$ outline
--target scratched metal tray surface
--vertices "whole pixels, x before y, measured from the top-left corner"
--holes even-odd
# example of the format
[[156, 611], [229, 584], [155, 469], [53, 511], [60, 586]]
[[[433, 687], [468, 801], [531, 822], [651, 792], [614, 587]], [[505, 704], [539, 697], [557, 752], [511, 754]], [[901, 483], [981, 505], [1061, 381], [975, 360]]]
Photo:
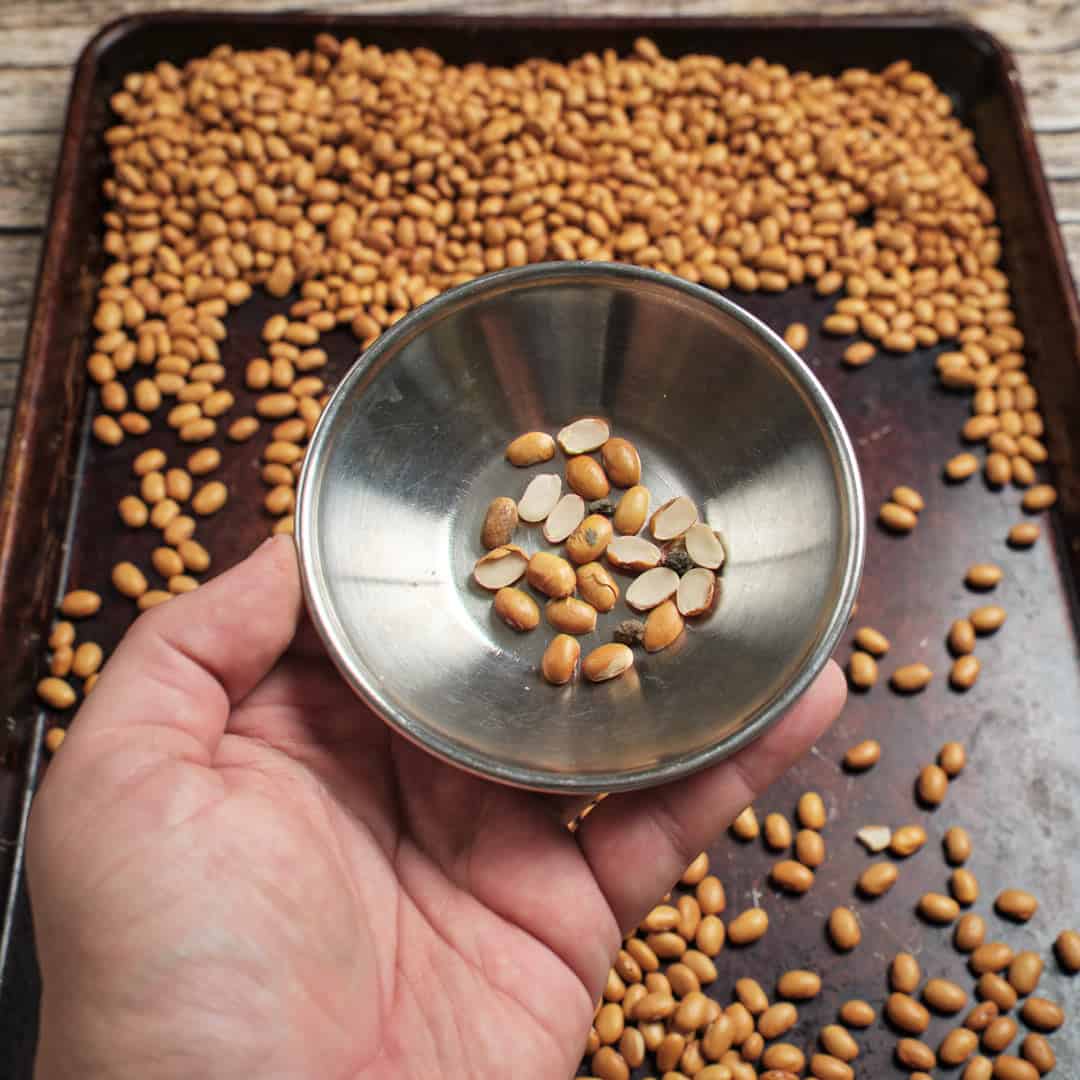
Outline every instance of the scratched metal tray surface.
[[[729, 948], [719, 958], [720, 977], [708, 991], [726, 1004], [737, 976], [752, 973], [770, 990], [781, 971], [802, 966], [821, 972], [825, 991], [800, 1010], [800, 1024], [787, 1038], [808, 1048], [848, 996], [884, 1001], [886, 960], [901, 948], [918, 954], [925, 972], [972, 985], [947, 931], [920, 924], [913, 907], [922, 891], [947, 889], [939, 838], [952, 823], [968, 828], [991, 936], [1045, 954], [1060, 928], [1080, 921], [1080, 670], [1075, 601], [1080, 555], [1080, 319], [1011, 59], [992, 39], [971, 27], [927, 19], [578, 20], [209, 15], [181, 14], [133, 16], [104, 29], [88, 46], [76, 70], [15, 420], [0, 495], [0, 631], [7, 655], [0, 673], [0, 712], [5, 724], [0, 765], [0, 872], [6, 900], [0, 945], [0, 1074], [15, 1080], [31, 1076], [39, 985], [23, 873], [22, 846], [29, 800], [44, 762], [39, 745], [48, 718], [33, 700], [52, 606], [67, 584], [108, 589], [108, 569], [119, 550], [146, 561], [152, 537], [122, 535], [114, 510], [139, 440], [105, 451], [86, 437], [96, 403], [84, 375], [94, 291], [104, 265], [101, 222], [108, 98], [125, 75], [166, 59], [179, 64], [216, 46], [306, 48], [318, 32], [352, 35], [387, 48], [427, 46], [454, 62], [512, 63], [535, 54], [561, 59], [606, 48], [626, 51], [645, 32], [667, 53], [708, 52], [741, 62], [756, 56], [822, 74], [855, 65], [878, 69], [903, 56], [935, 78], [976, 133], [1003, 226], [1005, 259], [1046, 423], [1053, 478], [1063, 493], [1038, 545], [1028, 552], [1009, 551], [1003, 537], [1020, 516], [1018, 491], [991, 492], [977, 478], [955, 488], [941, 481], [941, 464], [956, 450], [967, 401], [937, 388], [929, 349], [850, 372], [839, 365], [840, 344], [812, 333], [804, 354], [837, 403], [856, 445], [871, 508], [898, 482], [915, 485], [928, 501], [915, 534], [899, 539], [872, 528], [857, 621], [886, 631], [894, 646], [883, 668], [923, 659], [939, 674], [924, 694], [901, 699], [882, 685], [852, 698], [839, 722], [808, 758], [758, 801], [758, 810], [793, 813], [796, 796], [807, 787], [822, 792], [828, 809], [828, 859], [809, 895], [790, 899], [768, 886], [769, 853], [725, 836], [709, 854], [726, 887], [729, 914], [760, 900], [772, 918], [769, 934], [743, 956]], [[966, 565], [986, 558], [1000, 562], [1007, 574], [995, 597], [1010, 611], [1004, 629], [978, 645], [985, 672], [976, 687], [962, 696], [946, 687], [944, 635], [950, 620], [977, 603], [961, 582]], [[256, 468], [260, 439], [226, 452], [224, 474], [234, 498], [208, 531], [218, 570], [238, 560], [268, 530]], [[898, 885], [881, 900], [857, 900], [852, 883], [869, 859], [853, 839], [865, 824], [923, 822], [932, 842], [902, 867]], [[912, 796], [916, 773], [946, 738], [968, 746], [969, 766], [937, 811], [920, 809]], [[252, 402], [237, 373], [257, 348], [259, 326], [280, 305], [260, 295], [231, 317], [225, 356], [241, 413]], [[778, 296], [731, 295], [778, 330], [795, 320], [816, 328], [828, 304], [803, 287]], [[854, 903], [864, 928], [862, 945], [850, 955], [837, 956], [824, 940], [824, 917], [838, 903]], [[1031, 886], [1042, 901], [1037, 916], [1024, 928], [1003, 924], [990, 910], [991, 898], [1004, 886]], [[902, 1075], [891, 1056], [896, 1034], [880, 1024], [859, 1036], [861, 1076]], [[883, 760], [872, 773], [852, 777], [838, 766], [845, 747], [870, 735], [883, 742]], [[125, 606], [114, 602], [82, 630], [109, 649], [127, 625]], [[1049, 961], [1041, 992], [1080, 1013], [1080, 986]], [[1053, 1036], [1063, 1076], [1080, 1076], [1080, 1021]], [[325, 337], [333, 378], [352, 362], [357, 348], [346, 334]], [[950, 1024], [936, 1018], [927, 1037], [935, 1046]]]

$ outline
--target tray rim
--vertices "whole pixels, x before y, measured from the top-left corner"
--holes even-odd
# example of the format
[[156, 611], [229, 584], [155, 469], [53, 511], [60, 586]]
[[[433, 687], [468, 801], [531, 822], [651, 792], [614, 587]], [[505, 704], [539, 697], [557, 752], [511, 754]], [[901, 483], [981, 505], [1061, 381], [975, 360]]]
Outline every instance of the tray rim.
[[[32, 406], [49, 374], [49, 346], [57, 331], [49, 311], [49, 296], [59, 277], [66, 252], [64, 230], [56, 224], [71, 217], [77, 194], [72, 182], [91, 121], [88, 91], [93, 88], [102, 56], [144, 27], [204, 25], [223, 28], [269, 23], [327, 32], [362, 33], [365, 28], [443, 31], [541, 30], [661, 33], [675, 29], [717, 33], [726, 31], [936, 30], [966, 38], [989, 58], [1009, 112], [1009, 135], [1016, 138], [1022, 176], [1033, 196], [1056, 294], [1049, 300], [1062, 305], [1075, 342], [1080, 342], [1080, 305], [1012, 51], [992, 33], [964, 18], [945, 13], [910, 14], [719, 16], [651, 16], [505, 15], [285, 12], [209, 12], [182, 8], [170, 11], [128, 13], [106, 23], [89, 39], [76, 60], [68, 92], [60, 153], [54, 173], [44, 240], [38, 263], [9, 436], [0, 471], [0, 628], [9, 617], [5, 603], [23, 570], [14, 557], [37, 476], [54, 465], [46, 450], [40, 415]], [[25, 749], [16, 835], [10, 841], [9, 877], [3, 891], [4, 914], [0, 932], [0, 986], [6, 976], [17, 903], [24, 876], [26, 832], [30, 807], [42, 761], [43, 711], [36, 709]], [[1074, 545], [1063, 544], [1059, 564], [1063, 567], [1075, 625], [1078, 621], [1080, 580], [1080, 536]], [[72, 495], [70, 487], [53, 493], [49, 503], [65, 502], [59, 516], [70, 521]], [[42, 506], [33, 520], [39, 537], [48, 531], [49, 512]], [[0, 701], [5, 716], [12, 717], [17, 701]], [[73, 407], [84, 408], [83, 385], [75, 394]], [[1080, 367], [1080, 351], [1074, 347], [1074, 359]]]

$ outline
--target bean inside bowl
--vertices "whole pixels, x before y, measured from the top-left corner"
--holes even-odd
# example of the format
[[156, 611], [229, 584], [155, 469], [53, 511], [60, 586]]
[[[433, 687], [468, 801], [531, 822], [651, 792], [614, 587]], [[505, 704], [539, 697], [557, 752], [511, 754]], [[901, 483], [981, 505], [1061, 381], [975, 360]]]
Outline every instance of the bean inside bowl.
[[[341, 673], [370, 705], [404, 735], [460, 766], [505, 782], [546, 790], [619, 790], [667, 781], [726, 756], [765, 730], [801, 693], [824, 664], [847, 621], [861, 569], [864, 539], [861, 489], [851, 446], [831, 402], [807, 368], [779, 338], [742, 309], [703, 288], [654, 271], [597, 263], [551, 263], [489, 275], [446, 293], [409, 315], [367, 351], [337, 388], [314, 434], [301, 478], [296, 525], [305, 589], [313, 619]], [[676, 495], [688, 495], [725, 542], [727, 557], [718, 607], [661, 654], [638, 653], [633, 669], [609, 683], [552, 687], [540, 675], [540, 659], [554, 632], [545, 622], [527, 635], [513, 631], [493, 612], [491, 595], [472, 581], [486, 508], [497, 495], [518, 498], [538, 471], [565, 473], [565, 455], [529, 469], [517, 469], [504, 458], [509, 441], [529, 430], [556, 430], [583, 415], [599, 415], [639, 449], [654, 508]], [[615, 623], [630, 614], [621, 600], [581, 642], [583, 654], [610, 639]], [[514, 541], [527, 551], [552, 550], [538, 526], [519, 526]], [[622, 594], [633, 578], [618, 574]]]

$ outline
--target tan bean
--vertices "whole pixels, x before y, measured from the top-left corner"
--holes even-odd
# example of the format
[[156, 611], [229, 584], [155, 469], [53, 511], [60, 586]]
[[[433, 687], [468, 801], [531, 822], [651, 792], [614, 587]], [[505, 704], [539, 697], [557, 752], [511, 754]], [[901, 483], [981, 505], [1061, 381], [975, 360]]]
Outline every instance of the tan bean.
[[[566, 479], [569, 487], [587, 501], [606, 498], [610, 491], [610, 483], [601, 465], [594, 459], [586, 454], [571, 457], [566, 466]], [[604, 519], [609, 528], [610, 524]]]
[[62, 619], [54, 624], [47, 643], [50, 649], [56, 650], [65, 647], [70, 647], [74, 645], [76, 638], [75, 626], [70, 622]]
[[947, 1015], [951, 1015], [960, 1011], [966, 1006], [968, 999], [967, 993], [956, 983], [943, 978], [931, 978], [925, 985], [922, 993], [923, 999], [934, 1011]]
[[1049, 484], [1039, 484], [1031, 487], [1026, 490], [1022, 499], [1021, 504], [1024, 510], [1030, 513], [1038, 513], [1050, 508], [1057, 502], [1057, 490]]
[[937, 759], [938, 764], [950, 779], [954, 778], [960, 774], [966, 765], [966, 751], [961, 743], [954, 741], [944, 743], [939, 751]]
[[206, 447], [196, 451], [189, 456], [187, 463], [188, 471], [194, 476], [200, 476], [205, 475], [219, 467], [221, 460], [220, 452], [214, 448]]
[[993, 1066], [993, 1077], [997, 1080], [1038, 1080], [1039, 1072], [1033, 1064], [1013, 1055], [1004, 1054], [995, 1058]]
[[990, 1022], [983, 1032], [981, 1039], [983, 1049], [996, 1053], [1005, 1049], [1014, 1039], [1018, 1030], [1018, 1026], [1013, 1018], [1006, 1016], [998, 1016]]
[[118, 512], [121, 519], [128, 528], [140, 528], [146, 525], [149, 518], [149, 511], [145, 503], [137, 496], [129, 495], [122, 498], [118, 504]]
[[947, 639], [950, 650], [955, 656], [964, 656], [973, 652], [975, 645], [975, 629], [969, 619], [958, 619], [951, 624]]
[[890, 852], [899, 857], [907, 857], [915, 853], [926, 843], [927, 837], [925, 829], [919, 825], [910, 825], [900, 827], [893, 832], [890, 843]]
[[695, 892], [695, 898], [701, 913], [707, 916], [722, 914], [726, 907], [726, 898], [723, 885], [715, 875], [707, 875], [697, 886]]
[[896, 1046], [896, 1056], [901, 1064], [910, 1068], [926, 1070], [934, 1068], [938, 1062], [934, 1051], [922, 1041], [908, 1037], [899, 1039]]
[[792, 832], [790, 824], [784, 815], [775, 812], [767, 815], [764, 822], [764, 837], [766, 845], [774, 851], [786, 850], [792, 845]]
[[618, 1051], [631, 1069], [639, 1067], [643, 1064], [646, 1056], [646, 1048], [643, 1034], [636, 1028], [629, 1027], [625, 1028], [619, 1041]]
[[592, 1075], [599, 1080], [629, 1080], [630, 1070], [628, 1065], [620, 1053], [611, 1046], [602, 1046], [591, 1058], [590, 1066]]
[[876, 1014], [872, 1006], [860, 999], [852, 999], [845, 1002], [841, 1007], [839, 1014], [841, 1020], [847, 1027], [864, 1028], [871, 1026], [876, 1019]]
[[732, 830], [739, 839], [746, 841], [754, 839], [760, 834], [760, 829], [756, 814], [752, 806], [746, 806], [737, 816], [731, 826]]
[[978, 470], [978, 460], [975, 455], [968, 452], [964, 452], [956, 455], [949, 459], [945, 466], [945, 471], [947, 478], [955, 482], [966, 480]]
[[1027, 922], [1034, 914], [1038, 907], [1038, 901], [1031, 893], [1017, 889], [1005, 889], [995, 899], [995, 909], [999, 914], [1018, 922]]
[[676, 960], [686, 952], [686, 942], [673, 931], [666, 930], [659, 933], [646, 934], [645, 941], [655, 954], [662, 960]]
[[1021, 1015], [1025, 1023], [1030, 1027], [1042, 1032], [1054, 1031], [1064, 1023], [1065, 1016], [1062, 1008], [1056, 1003], [1045, 998], [1032, 996], [1026, 1000], [1021, 1010]]
[[950, 876], [949, 884], [951, 893], [956, 901], [963, 906], [969, 906], [975, 903], [979, 895], [979, 884], [973, 873], [962, 868], [954, 871]]
[[1040, 527], [1032, 522], [1023, 522], [1015, 525], [1010, 528], [1007, 538], [1009, 545], [1016, 548], [1025, 548], [1030, 547], [1036, 543], [1041, 533]]
[[890, 643], [887, 637], [879, 631], [869, 626], [864, 626], [857, 630], [855, 636], [855, 642], [859, 649], [876, 657], [884, 656], [889, 650]]
[[854, 342], [845, 349], [842, 357], [845, 364], [850, 367], [863, 367], [872, 361], [876, 354], [876, 348], [869, 342]]
[[975, 1032], [983, 1032], [1001, 1012], [994, 1001], [987, 1000], [981, 1002], [970, 1011], [964, 1022], [964, 1026]]
[[792, 323], [785, 328], [783, 335], [784, 340], [787, 345], [796, 351], [800, 351], [805, 348], [808, 342], [808, 329], [804, 323]]
[[978, 1036], [969, 1029], [961, 1027], [952, 1030], [945, 1037], [939, 1047], [937, 1056], [942, 1065], [953, 1066], [961, 1064], [969, 1058], [978, 1048]]
[[965, 584], [974, 589], [985, 590], [994, 588], [1002, 580], [1003, 572], [1000, 567], [992, 563], [976, 563], [969, 566], [965, 574]]
[[979, 946], [973, 951], [970, 961], [971, 970], [976, 973], [993, 972], [999, 972], [1007, 968], [1014, 958], [1013, 950], [1005, 942], [988, 942]]
[[123, 596], [136, 599], [148, 590], [148, 584], [142, 572], [131, 562], [121, 561], [112, 568], [111, 579], [114, 586]]
[[718, 955], [722, 950], [725, 939], [725, 930], [723, 922], [715, 915], [707, 915], [702, 918], [696, 931], [694, 941], [698, 950], [708, 957], [712, 958]]
[[909, 995], [914, 993], [917, 988], [921, 978], [921, 970], [915, 957], [909, 953], [901, 952], [895, 956], [890, 966], [889, 981], [893, 990]]
[[815, 1053], [810, 1059], [810, 1073], [818, 1080], [853, 1080], [855, 1074], [851, 1066], [830, 1054]]
[[703, 953], [696, 949], [688, 949], [681, 958], [681, 962], [691, 969], [703, 985], [713, 982], [717, 979], [718, 973], [714, 962]]
[[165, 474], [165, 495], [181, 503], [189, 500], [192, 490], [192, 479], [185, 469], [178, 468], [170, 468]]
[[700, 883], [709, 872], [710, 861], [707, 852], [701, 852], [688, 866], [680, 879], [682, 884], [693, 887]]
[[922, 691], [930, 682], [933, 674], [930, 668], [924, 663], [918, 662], [902, 666], [894, 671], [890, 679], [890, 684], [894, 690], [903, 693], [916, 693]]
[[612, 643], [598, 647], [588, 654], [582, 663], [582, 672], [589, 681], [594, 682], [605, 681], [620, 676], [633, 666], [634, 658], [630, 648], [619, 643]]
[[880, 744], [876, 740], [868, 739], [853, 746], [846, 752], [843, 761], [845, 768], [854, 771], [863, 771], [872, 767], [880, 760], [881, 750]]
[[735, 994], [738, 1000], [751, 1015], [756, 1017], [765, 1012], [770, 1003], [767, 994], [756, 980], [748, 977], [743, 977], [736, 980], [734, 988]]
[[802, 829], [796, 834], [795, 843], [796, 858], [804, 865], [812, 869], [816, 869], [824, 863], [826, 855], [825, 842], [819, 833], [811, 829]]
[[230, 440], [236, 442], [245, 442], [256, 434], [260, 426], [258, 418], [253, 416], [245, 416], [235, 419], [229, 426], [226, 433]]
[[914, 529], [918, 521], [917, 516], [912, 510], [893, 502], [886, 502], [881, 507], [878, 514], [878, 520], [887, 530], [897, 533], [909, 533]]
[[780, 1072], [789, 1075], [799, 1075], [805, 1066], [806, 1058], [802, 1051], [792, 1043], [775, 1043], [764, 1049], [761, 1058], [761, 1063], [766, 1069]]
[[849, 1062], [855, 1059], [859, 1053], [859, 1047], [856, 1041], [844, 1027], [836, 1024], [829, 1024], [822, 1028], [820, 1038], [823, 1047], [828, 1053], [842, 1061]]
[[45, 731], [44, 744], [47, 751], [51, 754], [55, 754], [59, 749], [65, 739], [66, 735], [65, 729], [54, 726]]
[[1032, 993], [1037, 987], [1042, 975], [1044, 966], [1043, 960], [1037, 953], [1030, 951], [1022, 951], [1014, 957], [1009, 966], [1007, 978], [1010, 984], [1019, 995], [1024, 996]]
[[525, 632], [535, 629], [540, 620], [539, 607], [530, 595], [519, 589], [511, 587], [503, 587], [496, 592], [494, 602], [494, 610], [505, 623], [515, 630]]
[[149, 521], [151, 526], [158, 529], [165, 529], [173, 519], [181, 514], [179, 504], [174, 500], [166, 497], [152, 507]]
[[217, 481], [210, 481], [201, 486], [191, 499], [191, 507], [198, 516], [209, 516], [218, 512], [226, 504], [228, 497], [228, 490], [224, 483]]
[[841, 951], [849, 951], [857, 946], [861, 939], [861, 929], [854, 913], [850, 908], [836, 906], [830, 914], [828, 922], [828, 931], [830, 939], [835, 948]]
[[895, 865], [885, 862], [878, 862], [867, 868], [858, 879], [857, 886], [860, 891], [869, 896], [880, 896], [892, 888], [898, 877], [898, 871]]
[[769, 1040], [776, 1039], [790, 1029], [797, 1023], [798, 1015], [796, 1008], [787, 1001], [770, 1005], [757, 1019], [757, 1029], [764, 1039]]
[[1006, 613], [1004, 609], [997, 605], [985, 605], [975, 609], [969, 614], [969, 618], [977, 634], [987, 634], [995, 632], [1005, 623]]
[[801, 894], [808, 892], [814, 883], [814, 875], [813, 871], [801, 863], [794, 860], [783, 860], [774, 864], [770, 872], [770, 879], [775, 886], [787, 892]]
[[55, 649], [50, 660], [50, 674], [56, 677], [63, 678], [71, 673], [75, 652], [71, 646], [60, 646]]
[[808, 1000], [817, 996], [821, 989], [821, 978], [816, 973], [806, 970], [794, 969], [783, 973], [777, 983], [777, 992], [781, 997], [791, 1000]]
[[625, 491], [619, 500], [612, 521], [615, 530], [624, 535], [633, 535], [639, 532], [648, 518], [650, 505], [650, 493], [646, 487], [636, 484]]
[[555, 453], [556, 447], [554, 438], [544, 432], [534, 431], [520, 436], [512, 441], [507, 448], [506, 455], [508, 461], [518, 467], [526, 467], [551, 460]]
[[732, 1043], [741, 1048], [755, 1033], [755, 1017], [742, 1002], [735, 1002], [725, 1008], [724, 1015], [730, 1020], [732, 1027]]
[[737, 946], [747, 945], [757, 941], [766, 933], [769, 923], [768, 915], [763, 909], [755, 907], [744, 911], [729, 923], [727, 929], [727, 938], [730, 943]]
[[71, 665], [71, 672], [78, 677], [85, 679], [96, 673], [100, 668], [103, 661], [103, 650], [99, 644], [92, 642], [84, 642], [77, 647], [74, 652]]
[[211, 560], [208, 552], [198, 541], [189, 538], [180, 541], [177, 546], [177, 550], [182, 560], [186, 570], [197, 573], [202, 573], [209, 569]]
[[797, 816], [801, 825], [808, 829], [820, 830], [824, 828], [827, 821], [827, 814], [824, 802], [819, 794], [813, 791], [803, 792], [798, 801], [797, 808]]
[[601, 456], [604, 470], [611, 484], [620, 488], [630, 488], [640, 483], [641, 463], [637, 449], [627, 440], [618, 437], [608, 439], [601, 448]]
[[969, 1060], [963, 1072], [961, 1080], [991, 1080], [993, 1073], [993, 1063], [987, 1058], [981, 1055], [977, 1055]]
[[601, 563], [591, 562], [577, 567], [575, 572], [577, 588], [584, 600], [599, 612], [607, 612], [613, 608], [619, 597], [619, 588], [609, 572]]
[[650, 993], [637, 1004], [634, 1011], [634, 1019], [638, 1021], [661, 1020], [666, 1019], [674, 1014], [677, 1005], [671, 994], [663, 991], [656, 991]]
[[[556, 599], [573, 594], [576, 584], [576, 578], [573, 568], [566, 560], [547, 552], [536, 552], [529, 561], [526, 572], [527, 581], [531, 586], [551, 598]], [[603, 654], [610, 660], [611, 655]]]
[[166, 543], [175, 546], [184, 540], [189, 539], [193, 536], [196, 525], [194, 518], [187, 515], [176, 515], [163, 530], [162, 536]]
[[485, 549], [492, 550], [510, 543], [518, 523], [518, 514], [516, 502], [509, 497], [498, 497], [489, 504], [484, 520], [481, 533], [481, 543]]
[[959, 865], [965, 863], [970, 857], [972, 849], [970, 837], [966, 830], [958, 826], [953, 826], [946, 831], [943, 840], [947, 861], [953, 865]]
[[910, 486], [901, 485], [894, 488], [891, 493], [891, 501], [908, 509], [917, 514], [925, 508], [925, 502], [920, 493]]
[[96, 439], [104, 445], [112, 447], [118, 446], [124, 441], [125, 435], [124, 431], [120, 424], [110, 416], [105, 414], [99, 414], [92, 423], [92, 431]]
[[1053, 1070], [1057, 1064], [1057, 1058], [1049, 1042], [1043, 1035], [1035, 1033], [1029, 1033], [1024, 1039], [1021, 1046], [1021, 1052], [1024, 1059], [1035, 1067], [1041, 1076]]
[[976, 992], [981, 998], [994, 1002], [1002, 1012], [1007, 1012], [1015, 1006], [1017, 1001], [1017, 995], [1015, 991], [1001, 976], [992, 972], [987, 972], [979, 976], [976, 986]]
[[154, 505], [166, 497], [165, 479], [162, 473], [155, 471], [151, 471], [142, 476], [140, 484], [140, 495], [145, 502]]
[[917, 784], [917, 793], [920, 801], [930, 806], [937, 806], [944, 800], [948, 787], [948, 776], [944, 769], [937, 765], [926, 765], [920, 772]]
[[1068, 974], [1075, 974], [1080, 971], [1080, 933], [1075, 930], [1068, 929], [1060, 932], [1055, 941], [1054, 950], [1060, 967]]
[[685, 895], [678, 898], [677, 906], [680, 916], [680, 920], [676, 930], [687, 942], [693, 939], [700, 924], [702, 914], [701, 909], [696, 897]]
[[94, 591], [83, 589], [69, 591], [60, 602], [60, 611], [69, 618], [77, 619], [89, 617], [97, 613], [101, 606], [101, 597]]
[[61, 710], [67, 709], [74, 705], [76, 700], [76, 694], [73, 688], [61, 678], [50, 676], [42, 679], [37, 683], [36, 692], [40, 700], [51, 708]]

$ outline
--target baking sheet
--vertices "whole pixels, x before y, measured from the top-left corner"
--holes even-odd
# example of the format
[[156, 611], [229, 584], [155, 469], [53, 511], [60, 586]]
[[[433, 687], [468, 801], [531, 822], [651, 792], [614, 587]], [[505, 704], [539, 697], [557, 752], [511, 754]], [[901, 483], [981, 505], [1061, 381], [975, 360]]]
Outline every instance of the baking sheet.
[[[970, 984], [944, 930], [926, 927], [912, 913], [921, 891], [945, 891], [948, 870], [937, 851], [946, 827], [962, 823], [973, 836], [983, 913], [1000, 887], [1030, 885], [1043, 902], [1035, 920], [1019, 929], [990, 916], [991, 936], [1045, 952], [1059, 929], [1080, 920], [1080, 858], [1076, 855], [1080, 782], [1080, 691], [1074, 590], [1080, 563], [1080, 378], [1077, 307], [1010, 57], [979, 30], [933, 19], [551, 20], [173, 14], [130, 17], [106, 29], [88, 46], [76, 73], [0, 502], [0, 629], [8, 657], [0, 672], [0, 706], [5, 724], [0, 776], [0, 873], [8, 894], [0, 946], [0, 1063], [13, 1080], [31, 1075], [38, 983], [22, 873], [22, 840], [28, 799], [42, 764], [39, 744], [46, 719], [33, 699], [52, 607], [68, 582], [103, 585], [123, 529], [113, 510], [135, 453], [151, 444], [174, 449], [172, 432], [106, 450], [87, 438], [92, 401], [84, 371], [95, 285], [104, 266], [100, 223], [107, 99], [126, 73], [207, 53], [214, 46], [304, 48], [324, 30], [387, 47], [430, 46], [450, 61], [510, 63], [537, 54], [565, 60], [588, 50], [628, 50], [637, 35], [648, 33], [665, 53], [710, 52], [741, 62], [756, 56], [824, 74], [854, 65], [877, 68], [904, 56], [950, 93], [990, 169], [1019, 322], [1028, 340], [1029, 373], [1039, 391], [1060, 502], [1040, 543], [1028, 553], [1009, 552], [1003, 538], [1019, 513], [1019, 492], [992, 493], [976, 478], [957, 488], [941, 482], [940, 465], [956, 450], [967, 399], [938, 389], [927, 349], [852, 372], [838, 365], [842, 344], [815, 334], [828, 303], [802, 287], [777, 296], [728, 294], [779, 330], [797, 320], [813, 328], [804, 354], [837, 402], [857, 449], [871, 508], [897, 483], [912, 483], [928, 500], [915, 535], [897, 539], [872, 528], [858, 618], [887, 632], [894, 647], [884, 666], [925, 659], [939, 676], [916, 698], [900, 698], [882, 686], [853, 697], [839, 723], [810, 757], [757, 802], [760, 815], [776, 808], [791, 816], [799, 792], [814, 787], [829, 806], [828, 859], [813, 890], [801, 899], [778, 895], [767, 883], [771, 854], [724, 837], [710, 852], [734, 913], [763, 896], [773, 924], [767, 937], [744, 956], [726, 949], [712, 993], [726, 1004], [735, 978], [751, 972], [771, 991], [776, 976], [790, 967], [812, 967], [825, 979], [821, 998], [800, 1008], [801, 1023], [786, 1039], [808, 1047], [843, 998], [885, 999], [885, 962], [899, 948], [918, 953], [926, 973]], [[988, 558], [1002, 563], [1008, 576], [995, 595], [1010, 613], [1000, 634], [980, 641], [983, 677], [966, 696], [947, 689], [944, 635], [950, 621], [979, 602], [961, 584], [965, 566]], [[225, 452], [223, 476], [233, 493], [228, 509], [202, 530], [220, 569], [244, 555], [269, 528], [256, 469], [262, 438]], [[924, 822], [932, 842], [902, 866], [899, 883], [885, 898], [869, 903], [854, 898], [853, 881], [869, 859], [852, 837], [862, 824]], [[917, 771], [947, 737], [966, 742], [970, 764], [939, 811], [918, 810], [911, 793]], [[258, 330], [276, 303], [259, 296], [231, 317], [224, 355], [240, 415], [253, 398], [239, 382], [243, 359], [258, 353]], [[824, 919], [835, 904], [854, 902], [863, 920], [864, 941], [853, 954], [838, 957], [824, 941]], [[879, 1024], [859, 1036], [861, 1075], [902, 1075], [890, 1058], [895, 1035]], [[844, 748], [871, 735], [886, 748], [877, 770], [855, 778], [838, 768]], [[79, 630], [109, 649], [123, 632], [123, 605], [111, 604]], [[1077, 1015], [1080, 989], [1050, 962], [1040, 990]], [[357, 353], [350, 334], [335, 331], [321, 342], [331, 356], [331, 376], [344, 370]], [[1063, 1074], [1080, 1058], [1080, 1023], [1052, 1036]], [[139, 561], [148, 558], [154, 537], [125, 533], [122, 547]], [[951, 1024], [935, 1019], [927, 1038], [934, 1046]]]

